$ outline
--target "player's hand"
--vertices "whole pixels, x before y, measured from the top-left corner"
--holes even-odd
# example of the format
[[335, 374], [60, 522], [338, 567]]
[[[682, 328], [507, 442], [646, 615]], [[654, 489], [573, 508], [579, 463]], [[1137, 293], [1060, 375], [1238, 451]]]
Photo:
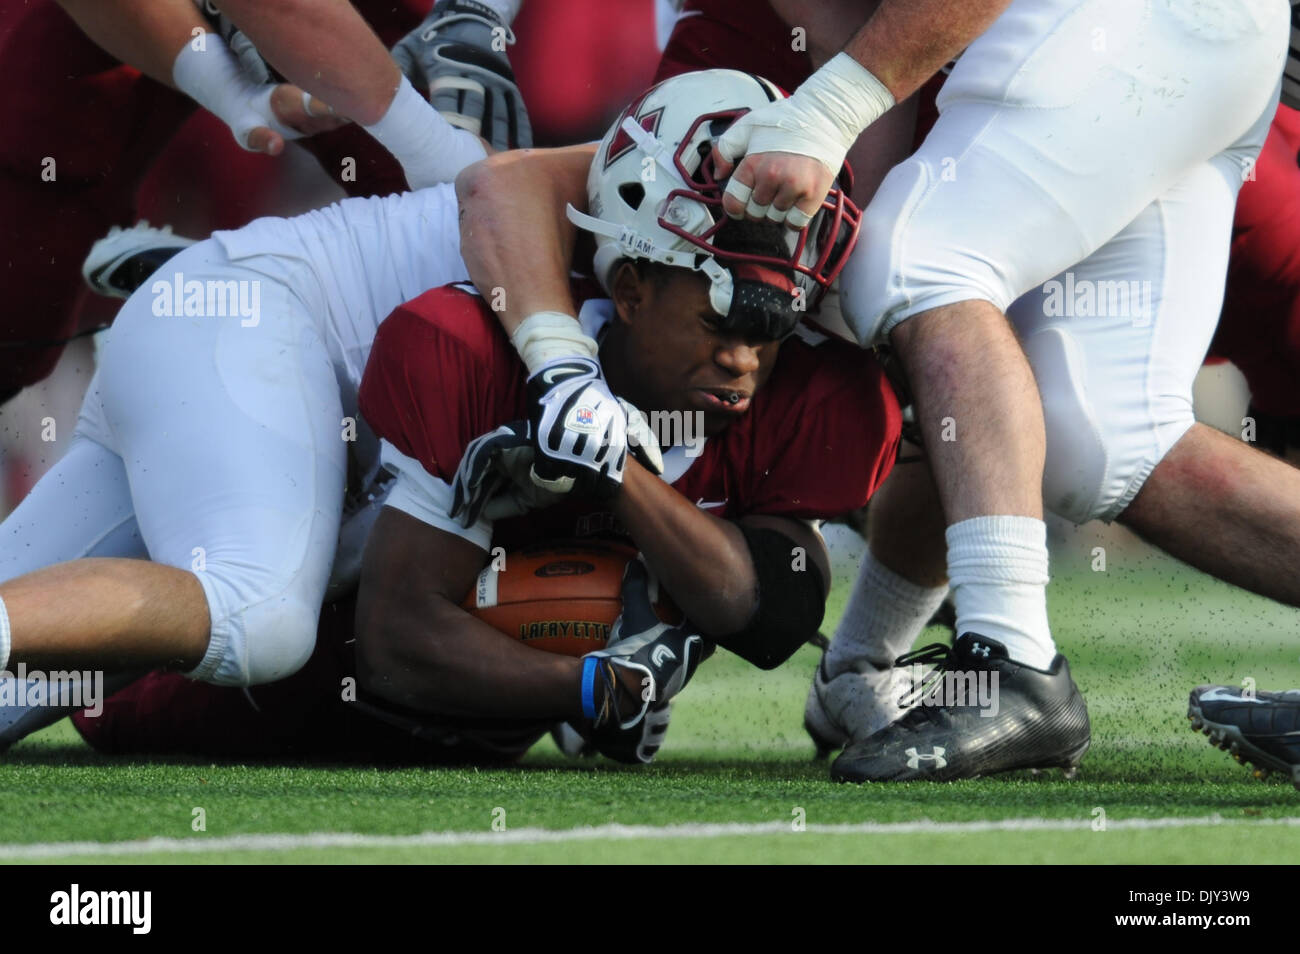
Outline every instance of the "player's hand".
[[[332, 130], [346, 125], [348, 121], [334, 114], [330, 107], [321, 100], [289, 83], [275, 85], [270, 92], [269, 107], [278, 123], [302, 137]], [[250, 150], [278, 156], [283, 150], [286, 136], [267, 126], [256, 126], [247, 134], [247, 146]]]
[[493, 520], [516, 516], [548, 506], [562, 499], [562, 495], [550, 493], [532, 483], [530, 475], [534, 454], [529, 422], [521, 420], [508, 423], [473, 440], [467, 447], [452, 482], [452, 504], [450, 516], [467, 528], [482, 518]]
[[723, 197], [723, 208], [730, 217], [772, 221], [803, 229], [818, 211], [844, 161], [847, 150], [841, 151], [811, 117], [794, 115], [791, 99], [776, 101], [740, 117], [718, 141], [713, 152], [717, 176], [731, 176]]
[[629, 403], [613, 396], [604, 380], [598, 363], [590, 357], [574, 356], [547, 362], [528, 380], [527, 393], [535, 452], [531, 473], [534, 484], [559, 495], [574, 492], [600, 499], [610, 499], [620, 488], [629, 448], [653, 472], [662, 474], [663, 464], [658, 443], [641, 413]]
[[800, 229], [807, 226], [822, 204], [850, 149], [863, 130], [896, 104], [892, 93], [879, 79], [847, 53], [841, 52], [821, 66], [789, 97], [752, 110], [734, 122], [717, 141], [713, 155], [718, 177], [731, 176], [723, 200], [724, 209], [732, 218], [767, 219]]
[[393, 46], [392, 57], [417, 89], [427, 89], [431, 105], [453, 125], [465, 129], [489, 143], [496, 150], [530, 147], [532, 143], [531, 125], [504, 48], [515, 42], [513, 34], [492, 9], [471, 0], [440, 0], [422, 24]]
[[658, 584], [639, 555], [627, 563], [621, 588], [622, 611], [612, 627], [606, 648], [593, 654], [644, 664], [652, 678], [651, 684], [642, 683], [642, 701], [648, 704], [666, 703], [681, 692], [711, 648], [689, 620], [673, 625], [660, 620], [654, 605], [658, 592]]
[[649, 763], [656, 755], [668, 726], [671, 699], [683, 689], [711, 648], [689, 622], [673, 625], [662, 622], [655, 611], [651, 589], [652, 577], [639, 557], [628, 563], [622, 586], [623, 612], [613, 626], [606, 648], [589, 654], [585, 659], [597, 661], [594, 677], [600, 679], [603, 699], [601, 710], [593, 713], [592, 740], [602, 755], [627, 763]]

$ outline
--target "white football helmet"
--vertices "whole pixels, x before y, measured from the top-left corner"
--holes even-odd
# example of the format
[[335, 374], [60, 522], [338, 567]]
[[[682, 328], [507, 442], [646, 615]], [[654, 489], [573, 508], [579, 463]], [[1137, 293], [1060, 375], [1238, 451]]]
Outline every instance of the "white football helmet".
[[[608, 293], [615, 263], [624, 258], [643, 259], [703, 272], [711, 280], [710, 303], [718, 314], [728, 318], [734, 302], [762, 305], [764, 299], [789, 311], [797, 283], [810, 298], [813, 308], [843, 267], [857, 239], [862, 214], [846, 195], [851, 174], [847, 166], [809, 225], [803, 230], [789, 230], [787, 258], [731, 253], [716, 248], [713, 240], [729, 220], [721, 206], [725, 181], [716, 179], [711, 155], [714, 142], [738, 118], [753, 108], [787, 96], [776, 84], [751, 74], [727, 69], [713, 69], [682, 74], [659, 83], [634, 99], [606, 134], [591, 165], [588, 178], [588, 214], [568, 206], [569, 220], [595, 236], [594, 274]], [[794, 284], [767, 265], [794, 271]]]

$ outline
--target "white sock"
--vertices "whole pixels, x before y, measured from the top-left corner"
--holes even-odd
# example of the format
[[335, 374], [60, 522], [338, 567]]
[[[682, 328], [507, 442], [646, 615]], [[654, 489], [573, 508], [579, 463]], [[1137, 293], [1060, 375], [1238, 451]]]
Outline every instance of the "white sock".
[[988, 516], [965, 520], [947, 527], [948, 566], [957, 619], [956, 634], [976, 633], [1002, 643], [1011, 659], [1036, 669], [1047, 669], [1056, 653], [1047, 617], [1045, 587], [1049, 579], [1045, 523], [1039, 519], [1017, 516]]
[[864, 661], [878, 668], [890, 667], [896, 658], [909, 650], [948, 592], [947, 586], [927, 587], [914, 584], [880, 563], [868, 548], [856, 583], [847, 603], [826, 658], [826, 668], [831, 678], [845, 671], [860, 670]]
[[0, 598], [0, 673], [7, 670], [11, 647], [11, 629], [6, 607], [2, 598]]

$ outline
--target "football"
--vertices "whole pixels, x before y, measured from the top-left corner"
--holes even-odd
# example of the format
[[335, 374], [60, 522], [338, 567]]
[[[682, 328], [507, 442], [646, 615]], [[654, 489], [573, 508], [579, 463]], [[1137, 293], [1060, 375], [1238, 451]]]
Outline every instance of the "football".
[[[525, 548], [496, 559], [479, 574], [475, 585], [462, 605], [475, 616], [500, 631], [538, 649], [577, 657], [605, 647], [613, 624], [622, 610], [621, 585], [626, 564], [638, 554], [633, 548], [615, 543], [586, 542], [570, 544], [548, 544]], [[667, 622], [680, 622], [681, 614], [651, 576], [651, 599], [660, 618]]]

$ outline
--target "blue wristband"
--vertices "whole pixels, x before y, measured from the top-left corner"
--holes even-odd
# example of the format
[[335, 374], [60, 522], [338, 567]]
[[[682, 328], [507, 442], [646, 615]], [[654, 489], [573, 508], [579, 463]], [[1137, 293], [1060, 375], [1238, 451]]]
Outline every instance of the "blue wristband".
[[581, 695], [583, 714], [588, 719], [595, 720], [598, 714], [595, 707], [594, 696], [595, 679], [599, 661], [598, 657], [586, 656], [583, 660]]

